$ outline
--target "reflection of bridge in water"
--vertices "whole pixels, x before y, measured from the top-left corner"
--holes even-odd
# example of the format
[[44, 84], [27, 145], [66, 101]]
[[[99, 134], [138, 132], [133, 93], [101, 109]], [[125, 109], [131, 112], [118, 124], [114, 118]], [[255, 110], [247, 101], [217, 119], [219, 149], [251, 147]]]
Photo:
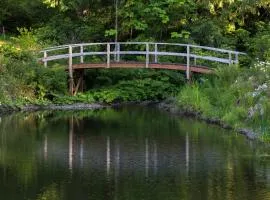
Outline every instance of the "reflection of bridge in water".
[[177, 144], [178, 145], [168, 147], [169, 145], [165, 143], [147, 138], [141, 139], [138, 141], [134, 141], [134, 138], [129, 138], [119, 141], [119, 139], [108, 136], [96, 136], [86, 137], [76, 134], [74, 126], [75, 123], [72, 117], [69, 122], [68, 146], [62, 146], [55, 143], [50, 143], [50, 138], [46, 134], [44, 137], [43, 155], [46, 162], [53, 158], [57, 159], [61, 164], [65, 163], [65, 167], [69, 168], [70, 172], [78, 168], [91, 168], [101, 170], [103, 169], [108, 175], [112, 173], [119, 173], [119, 170], [138, 171], [145, 174], [146, 177], [168, 167], [176, 168], [188, 172], [190, 160], [190, 151], [189, 138], [188, 134], [184, 137], [185, 141], [181, 140], [181, 143]]

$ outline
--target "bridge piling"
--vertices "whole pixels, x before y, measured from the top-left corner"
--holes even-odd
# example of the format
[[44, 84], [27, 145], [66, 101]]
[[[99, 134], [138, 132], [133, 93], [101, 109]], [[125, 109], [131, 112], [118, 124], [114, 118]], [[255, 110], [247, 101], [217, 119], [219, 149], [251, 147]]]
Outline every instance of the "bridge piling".
[[73, 91], [73, 95], [76, 95], [78, 92], [79, 91], [83, 92], [84, 88], [84, 73], [85, 75], [84, 69], [80, 70], [79, 71], [75, 76], [77, 80], [77, 81], [76, 85], [75, 83], [76, 82], [74, 77], [74, 85], [75, 87]]

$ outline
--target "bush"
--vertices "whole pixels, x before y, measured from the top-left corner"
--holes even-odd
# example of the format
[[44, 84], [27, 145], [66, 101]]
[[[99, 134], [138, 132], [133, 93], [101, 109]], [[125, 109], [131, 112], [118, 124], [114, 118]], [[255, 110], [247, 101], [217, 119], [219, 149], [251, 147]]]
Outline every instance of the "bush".
[[134, 101], [155, 100], [160, 100], [165, 98], [171, 95], [175, 95], [178, 91], [178, 87], [170, 83], [163, 81], [154, 80], [150, 78], [145, 78], [147, 79], [124, 81], [122, 81], [115, 85], [105, 89], [100, 89], [91, 91], [95, 100], [101, 102], [111, 103], [122, 102]]
[[67, 89], [66, 87], [67, 83], [66, 73], [62, 67], [45, 68], [38, 63], [37, 54], [36, 52], [39, 51], [40, 45], [36, 43], [36, 39], [33, 34], [25, 29], [22, 29], [20, 37], [14, 38], [0, 46], [0, 94], [0, 101], [6, 103], [28, 103], [37, 102], [37, 100], [44, 102], [46, 96], [50, 96], [56, 94], [62, 94], [66, 93]]

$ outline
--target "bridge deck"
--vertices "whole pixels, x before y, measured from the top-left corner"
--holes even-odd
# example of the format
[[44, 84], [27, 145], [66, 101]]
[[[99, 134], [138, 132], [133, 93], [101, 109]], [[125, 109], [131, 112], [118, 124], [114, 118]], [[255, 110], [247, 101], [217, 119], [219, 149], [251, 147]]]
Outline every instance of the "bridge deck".
[[[183, 64], [160, 63], [149, 63], [148, 68], [149, 69], [162, 69], [177, 70], [186, 71], [187, 66]], [[109, 68], [146, 68], [145, 65], [145, 63], [135, 62], [111, 62]], [[81, 64], [73, 64], [72, 67], [74, 70], [79, 69], [84, 69], [103, 68], [108, 68], [107, 63], [83, 63]], [[193, 72], [198, 73], [209, 74], [213, 73], [213, 70], [207, 67], [201, 66], [190, 66], [190, 71]]]

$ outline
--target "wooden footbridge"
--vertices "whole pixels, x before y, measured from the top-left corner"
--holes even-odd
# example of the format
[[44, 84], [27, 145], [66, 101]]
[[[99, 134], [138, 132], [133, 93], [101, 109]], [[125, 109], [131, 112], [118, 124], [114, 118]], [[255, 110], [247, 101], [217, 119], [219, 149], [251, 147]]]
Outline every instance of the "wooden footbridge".
[[214, 72], [210, 65], [214, 63], [221, 63], [229, 65], [239, 63], [239, 55], [244, 55], [244, 53], [228, 50], [202, 46], [186, 44], [170, 43], [133, 42], [114, 42], [110, 43], [86, 43], [65, 45], [47, 48], [42, 51], [43, 55], [42, 61], [47, 68], [49, 61], [56, 61], [64, 59], [68, 60], [69, 82], [70, 93], [73, 94], [77, 92], [83, 80], [83, 72], [75, 85], [74, 78], [74, 71], [77, 70], [83, 71], [84, 69], [99, 68], [141, 68], [160, 69], [181, 70], [186, 72], [186, 77], [189, 81], [192, 72], [207, 74]]

